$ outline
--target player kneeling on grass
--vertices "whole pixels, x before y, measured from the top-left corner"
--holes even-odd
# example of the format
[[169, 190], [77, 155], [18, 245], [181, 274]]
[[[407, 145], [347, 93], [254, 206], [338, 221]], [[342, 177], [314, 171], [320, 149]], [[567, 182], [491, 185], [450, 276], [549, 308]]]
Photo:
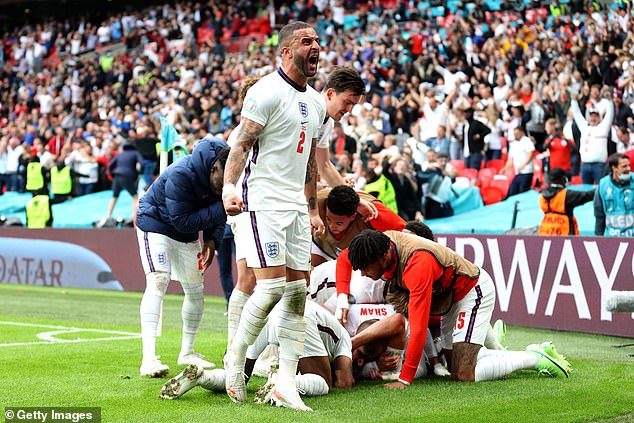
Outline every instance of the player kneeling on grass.
[[[333, 384], [339, 388], [350, 388], [353, 384], [351, 342], [349, 335], [337, 320], [326, 310], [312, 301], [306, 301], [304, 317], [306, 328], [304, 352], [299, 361], [298, 368], [300, 373], [296, 379], [298, 391], [307, 396], [317, 396], [329, 393]], [[225, 392], [225, 369], [204, 370], [194, 364], [187, 367], [182, 373], [168, 381], [161, 389], [160, 397], [166, 399], [175, 399], [196, 386], [217, 392]], [[275, 306], [272, 311], [266, 324], [254, 344], [247, 349], [245, 371], [246, 379], [250, 378], [257, 358], [269, 343], [279, 345], [277, 321], [280, 317], [279, 306]], [[277, 377], [277, 365], [274, 364], [269, 372], [267, 383], [256, 393], [255, 403], [272, 403]]]
[[[228, 146], [220, 139], [203, 139], [196, 146], [191, 154], [171, 165], [150, 187], [139, 203], [136, 217], [137, 233], [141, 258], [146, 277], [146, 288], [140, 307], [143, 353], [140, 375], [148, 377], [166, 376], [170, 369], [156, 357], [156, 339], [160, 318], [163, 298], [171, 279], [179, 281], [185, 293], [182, 310], [183, 330], [181, 350], [178, 359], [179, 365], [195, 364], [200, 367], [215, 367], [213, 363], [203, 360], [193, 349], [195, 340], [204, 309], [203, 286], [203, 273], [212, 262], [215, 249], [222, 239], [226, 218], [221, 197], [224, 168], [229, 152]], [[199, 231], [203, 232], [203, 247], [199, 241]]]
[[551, 343], [530, 346], [526, 352], [488, 350], [482, 347], [488, 330], [495, 301], [495, 289], [492, 279], [485, 271], [448, 248], [441, 245], [416, 236], [394, 231], [380, 232], [372, 230], [366, 230], [355, 237], [350, 244], [348, 255], [354, 269], [373, 279], [382, 277], [408, 295], [408, 314], [410, 325], [410, 338], [404, 363], [398, 381], [385, 385], [386, 388], [404, 388], [412, 382], [422, 357], [430, 313], [443, 315], [441, 319], [441, 341], [453, 378], [460, 381], [482, 381], [498, 379], [517, 370], [533, 369], [551, 376], [568, 377], [571, 367], [564, 357], [558, 354]]

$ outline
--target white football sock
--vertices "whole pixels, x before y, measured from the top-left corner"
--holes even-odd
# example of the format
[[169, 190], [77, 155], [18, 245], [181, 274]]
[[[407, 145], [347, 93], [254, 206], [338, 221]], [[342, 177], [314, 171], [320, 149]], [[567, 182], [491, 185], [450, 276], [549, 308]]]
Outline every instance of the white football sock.
[[272, 309], [283, 296], [285, 288], [285, 277], [259, 280], [253, 294], [248, 300], [244, 306], [238, 329], [235, 335], [232, 343], [231, 350], [236, 360], [236, 365], [244, 367], [246, 356], [246, 351], [249, 345], [253, 343], [263, 328], [267, 321], [268, 315]]
[[305, 327], [304, 312], [306, 297], [306, 281], [303, 279], [286, 283], [286, 287], [280, 303], [280, 309], [278, 326], [279, 354], [279, 371], [277, 384], [282, 386], [295, 388], [296, 384], [295, 380], [299, 358], [303, 353], [304, 349]]
[[194, 345], [200, 323], [202, 319], [204, 308], [204, 301], [203, 284], [202, 283], [190, 284], [182, 283], [184, 293], [184, 297], [182, 309], [182, 319], [183, 323], [182, 338], [182, 343], [180, 355], [182, 356], [194, 353]]
[[205, 389], [217, 392], [225, 392], [225, 369], [212, 369], [210, 370], [204, 370], [201, 376], [197, 381], [197, 385]]
[[529, 352], [489, 350], [485, 348], [481, 348], [478, 354], [475, 369], [475, 382], [486, 381], [499, 379], [517, 370], [533, 370], [537, 365], [537, 356]]
[[433, 338], [429, 329], [427, 329], [427, 334], [424, 349], [425, 356], [429, 359], [433, 358], [438, 356], [438, 352], [435, 344]]
[[504, 350], [504, 346], [501, 345], [498, 341], [497, 335], [491, 325], [490, 324], [487, 330], [486, 336], [484, 344], [487, 349], [492, 350]]
[[151, 272], [146, 275], [146, 288], [140, 304], [140, 313], [142, 336], [142, 342], [143, 360], [153, 360], [156, 355], [156, 335], [160, 317], [161, 304], [170, 280], [169, 274], [165, 272]]
[[243, 308], [250, 297], [251, 296], [243, 292], [238, 289], [234, 289], [230, 297], [227, 311], [228, 325], [228, 331], [227, 350], [229, 349], [233, 341], [233, 339], [238, 329]]
[[416, 379], [424, 377], [427, 375], [427, 365], [426, 360], [422, 359], [421, 359], [415, 373], [414, 379]]
[[296, 376], [297, 390], [301, 393], [306, 396], [317, 396], [324, 395], [328, 394], [329, 390], [328, 385], [326, 381], [322, 376], [315, 374], [302, 374]]

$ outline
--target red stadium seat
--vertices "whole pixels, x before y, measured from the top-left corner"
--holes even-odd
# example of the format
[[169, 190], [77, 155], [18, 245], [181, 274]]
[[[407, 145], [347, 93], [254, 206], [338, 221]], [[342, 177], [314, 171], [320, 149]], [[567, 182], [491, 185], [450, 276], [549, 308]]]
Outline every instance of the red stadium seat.
[[269, 18], [264, 17], [266, 18], [261, 18], [259, 22], [259, 32], [262, 34], [270, 34], [271, 32], [271, 26]]
[[450, 160], [449, 163], [458, 171], [465, 168], [465, 165], [463, 160]]
[[504, 161], [500, 159], [496, 159], [492, 160], [486, 161], [485, 168], [489, 168], [494, 169], [497, 171], [504, 167], [505, 161]]
[[515, 175], [515, 171], [513, 166], [509, 167], [503, 174], [505, 176], [510, 180], [512, 180], [513, 179]]
[[504, 175], [495, 175], [493, 179], [491, 181], [489, 187], [496, 187], [502, 190], [502, 191], [505, 197], [506, 196], [508, 192], [511, 183], [511, 179], [507, 177]]
[[581, 185], [582, 183], [582, 179], [580, 175], [574, 175], [576, 176], [572, 176], [570, 180], [570, 185]]
[[479, 189], [484, 203], [486, 205], [494, 204], [500, 202], [504, 199], [506, 195], [501, 188], [494, 186], [489, 186]]
[[478, 170], [469, 168], [465, 168], [458, 171], [458, 175], [456, 176], [466, 177], [470, 179], [470, 180], [474, 180], [477, 178], [478, 174]]
[[478, 174], [478, 180], [477, 185], [481, 187], [485, 187], [489, 185], [491, 183], [490, 182], [497, 173], [498, 172], [494, 169], [490, 168], [481, 168]]

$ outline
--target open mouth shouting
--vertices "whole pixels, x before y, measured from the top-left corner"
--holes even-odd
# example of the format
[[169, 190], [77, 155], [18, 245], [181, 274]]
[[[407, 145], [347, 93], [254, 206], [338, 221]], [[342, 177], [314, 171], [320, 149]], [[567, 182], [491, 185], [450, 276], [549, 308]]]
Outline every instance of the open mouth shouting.
[[315, 49], [309, 53], [307, 71], [308, 69], [309, 76], [312, 76], [316, 74], [318, 66], [319, 60], [319, 50]]

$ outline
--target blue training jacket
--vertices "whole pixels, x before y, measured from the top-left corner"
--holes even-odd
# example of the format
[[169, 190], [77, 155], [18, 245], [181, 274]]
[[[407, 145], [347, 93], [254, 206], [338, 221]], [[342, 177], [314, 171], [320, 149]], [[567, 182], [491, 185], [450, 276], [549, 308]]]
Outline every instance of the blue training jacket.
[[113, 158], [109, 165], [109, 171], [111, 175], [126, 177], [132, 179], [136, 179], [140, 173], [137, 169], [137, 162], [142, 168], [143, 159], [141, 155], [134, 144], [129, 142], [123, 145], [122, 151]]
[[204, 241], [213, 240], [219, 247], [225, 229], [226, 217], [221, 197], [212, 192], [209, 175], [220, 151], [228, 145], [218, 138], [206, 138], [199, 142], [190, 156], [185, 157], [172, 164], [152, 184], [147, 192], [139, 201], [136, 219], [136, 226], [144, 232], [160, 233], [180, 242], [191, 242], [198, 239], [198, 232], [202, 230]]

